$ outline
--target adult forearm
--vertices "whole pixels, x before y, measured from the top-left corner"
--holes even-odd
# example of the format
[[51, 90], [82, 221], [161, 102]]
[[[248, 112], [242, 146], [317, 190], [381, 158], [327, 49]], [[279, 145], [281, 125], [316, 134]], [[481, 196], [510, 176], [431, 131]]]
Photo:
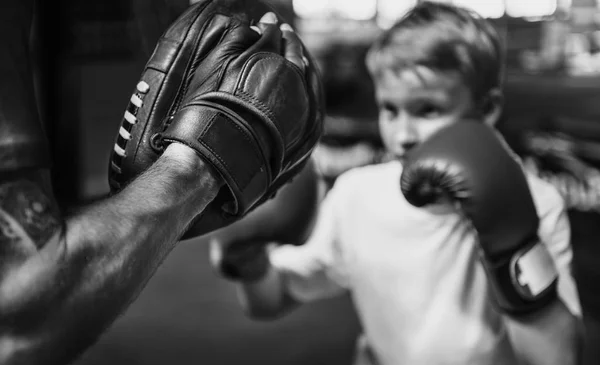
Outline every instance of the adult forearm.
[[574, 365], [578, 363], [578, 356], [580, 335], [579, 330], [579, 320], [576, 316], [572, 315], [561, 300], [556, 299], [551, 305], [531, 315], [520, 317], [506, 317], [505, 321], [513, 348], [519, 360], [519, 364], [528, 365]]
[[14, 267], [2, 282], [0, 300], [2, 321], [11, 326], [11, 335], [0, 340], [0, 351], [6, 354], [6, 363], [51, 364], [69, 361], [89, 345], [138, 295], [164, 258], [172, 250], [187, 224], [213, 200], [220, 186], [211, 169], [195, 156], [173, 156], [179, 152], [176, 148], [167, 152], [156, 164], [117, 195], [87, 207], [65, 220], [64, 224], [41, 249]]

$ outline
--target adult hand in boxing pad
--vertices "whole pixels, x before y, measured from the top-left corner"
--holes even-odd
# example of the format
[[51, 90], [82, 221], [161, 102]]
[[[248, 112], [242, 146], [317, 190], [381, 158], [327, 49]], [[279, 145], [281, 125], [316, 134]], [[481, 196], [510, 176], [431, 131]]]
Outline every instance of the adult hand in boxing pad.
[[304, 243], [308, 238], [312, 230], [317, 214], [319, 202], [319, 194], [318, 177], [315, 170], [314, 162], [310, 160], [297, 177], [289, 184], [283, 187], [274, 198], [263, 204], [238, 221], [211, 234], [211, 263], [219, 273], [230, 280], [251, 281], [262, 278], [269, 266], [266, 249], [266, 245], [270, 243], [289, 244], [299, 245]]
[[523, 314], [533, 312], [544, 306], [556, 297], [557, 271], [544, 243], [540, 243], [537, 235], [539, 220], [526, 178], [520, 164], [504, 143], [489, 126], [476, 121], [462, 121], [441, 130], [408, 154], [401, 178], [401, 189], [408, 202], [419, 207], [449, 199], [458, 204], [478, 234], [482, 257], [497, 304], [503, 311], [513, 314]]
[[146, 66], [124, 117], [110, 161], [109, 181], [112, 191], [116, 192], [155, 162], [169, 143], [182, 143], [194, 149], [198, 155], [212, 166], [224, 183], [217, 197], [202, 214], [196, 217], [182, 238], [197, 236], [227, 225], [243, 216], [270, 197], [305, 165], [322, 132], [323, 120], [323, 98], [320, 80], [310, 56], [295, 33], [288, 27], [281, 28], [276, 24], [254, 23], [265, 13], [272, 10], [260, 1], [234, 0], [203, 0], [193, 5], [165, 31]]

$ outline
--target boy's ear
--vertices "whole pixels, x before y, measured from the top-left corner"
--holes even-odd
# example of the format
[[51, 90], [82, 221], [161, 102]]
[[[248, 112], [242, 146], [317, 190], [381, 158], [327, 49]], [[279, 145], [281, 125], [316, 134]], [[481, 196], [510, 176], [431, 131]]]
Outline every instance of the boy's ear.
[[486, 96], [481, 100], [481, 112], [484, 123], [492, 127], [494, 127], [497, 122], [501, 116], [504, 104], [504, 96], [502, 92], [499, 88], [495, 88], [490, 90]]

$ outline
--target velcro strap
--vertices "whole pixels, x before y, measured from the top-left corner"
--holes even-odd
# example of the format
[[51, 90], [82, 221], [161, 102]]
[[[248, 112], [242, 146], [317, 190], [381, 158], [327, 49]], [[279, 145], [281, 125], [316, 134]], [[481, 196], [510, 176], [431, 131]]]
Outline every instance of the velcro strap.
[[487, 260], [483, 259], [496, 303], [504, 312], [515, 315], [531, 313], [543, 307], [557, 297], [556, 289], [558, 278], [558, 273], [552, 258], [546, 246], [537, 240], [535, 240], [514, 254], [510, 260], [494, 266]]
[[201, 102], [186, 107], [179, 111], [161, 138], [165, 143], [176, 142], [182, 143], [192, 148], [216, 169], [225, 181], [233, 196], [233, 201], [228, 201], [223, 208], [227, 213], [235, 215], [242, 215], [266, 192], [271, 182], [271, 171], [255, 137], [245, 121], [233, 111], [221, 105], [205, 102]]
[[549, 287], [553, 284], [558, 277], [558, 273], [548, 249], [538, 241], [536, 244], [526, 247], [513, 256], [510, 266], [511, 276], [514, 286], [521, 297], [531, 300], [535, 300], [539, 296]]

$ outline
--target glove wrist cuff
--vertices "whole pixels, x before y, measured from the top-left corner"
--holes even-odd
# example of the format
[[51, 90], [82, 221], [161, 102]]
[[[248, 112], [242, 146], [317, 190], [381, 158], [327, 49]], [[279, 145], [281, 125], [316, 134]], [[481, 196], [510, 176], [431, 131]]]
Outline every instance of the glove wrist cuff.
[[494, 264], [488, 258], [483, 259], [491, 286], [492, 294], [500, 310], [510, 315], [525, 315], [543, 308], [557, 297], [557, 288], [558, 273], [546, 246], [537, 239], [530, 242], [506, 260]]
[[[245, 214], [267, 190], [271, 184], [272, 175], [263, 150], [247, 123], [235, 112], [221, 105], [208, 102], [198, 102], [181, 110], [175, 117], [161, 137], [163, 143], [179, 142], [192, 148], [217, 171], [226, 183], [232, 199], [224, 199], [228, 203], [222, 208], [229, 214], [239, 216]], [[240, 150], [245, 152], [240, 156]]]

